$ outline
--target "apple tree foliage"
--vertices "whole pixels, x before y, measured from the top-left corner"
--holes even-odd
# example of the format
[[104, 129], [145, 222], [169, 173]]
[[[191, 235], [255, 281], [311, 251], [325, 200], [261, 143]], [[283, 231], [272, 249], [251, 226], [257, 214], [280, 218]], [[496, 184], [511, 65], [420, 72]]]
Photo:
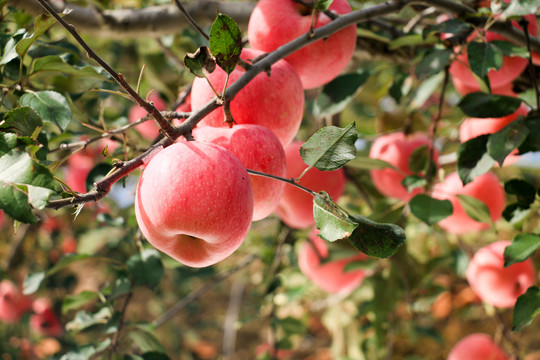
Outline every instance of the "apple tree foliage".
[[[509, 20], [537, 11], [540, 4], [534, 1], [518, 6], [493, 1], [493, 7], [480, 10], [450, 0], [442, 1], [437, 10], [428, 0], [412, 5], [402, 2], [351, 3], [358, 14], [372, 10], [377, 21], [359, 15], [356, 20], [360, 54], [343, 74], [319, 89], [306, 91], [306, 112], [298, 137], [306, 141], [299, 151], [308, 168], [330, 171], [345, 168], [348, 181], [345, 197], [336, 202], [324, 192], [312, 192], [314, 220], [322, 238], [329, 243], [329, 263], [357, 251], [370, 255], [370, 261], [350, 263], [345, 270], [367, 269], [371, 274], [355, 293], [344, 296], [323, 294], [300, 275], [295, 252], [307, 231], [289, 229], [274, 216], [255, 224], [244, 245], [230, 259], [210, 268], [194, 269], [184, 267], [147, 245], [138, 230], [130, 197], [141, 165], [172, 137], [189, 136], [189, 131], [164, 129], [156, 144], [146, 141], [128, 123], [126, 115], [134, 100], [141, 106], [152, 90], [166, 98], [172, 111], [184, 101], [193, 77], [205, 77], [219, 65], [228, 75], [238, 66], [251, 67], [240, 59], [246, 20], [216, 12], [203, 28], [209, 40], [190, 27], [169, 30], [169, 35], [113, 41], [57, 25], [58, 19], [16, 1], [0, 0], [2, 20], [0, 39], [0, 207], [9, 219], [3, 224], [0, 277], [17, 281], [28, 296], [50, 298], [64, 326], [64, 334], [49, 342], [49, 348], [43, 349], [47, 335], [28, 333], [29, 313], [18, 324], [0, 324], [0, 351], [16, 359], [24, 350], [55, 359], [101, 358], [128, 359], [216, 358], [220, 352], [234, 351], [234, 336], [247, 336], [236, 343], [236, 350], [253, 355], [257, 344], [267, 342], [277, 349], [291, 349], [298, 359], [316, 352], [305, 341], [330, 350], [338, 359], [373, 358], [414, 353], [417, 358], [443, 358], [458, 335], [444, 330], [444, 321], [455, 323], [460, 332], [473, 331], [467, 320], [478, 321], [487, 333], [495, 322], [502, 330], [505, 346], [521, 356], [535, 349], [531, 341], [538, 329], [539, 289], [534, 285], [521, 295], [512, 310], [497, 310], [465, 297], [464, 269], [473, 250], [499, 238], [514, 239], [504, 252], [505, 266], [531, 259], [539, 266], [537, 250], [540, 246], [540, 162], [536, 156], [536, 167], [502, 167], [504, 160], [515, 151], [522, 155], [540, 151], [540, 125], [537, 68], [533, 66], [514, 83], [518, 97], [492, 94], [487, 73], [502, 66], [505, 55], [529, 56], [532, 48], [540, 53], [540, 42], [472, 42], [466, 47], [470, 66], [482, 89], [463, 96], [453, 90], [448, 68], [455, 59], [454, 42], [439, 35], [443, 32], [462, 44], [472, 31], [499, 13]], [[396, 167], [386, 162], [368, 157], [366, 148], [382, 133], [393, 131], [424, 131], [450, 160], [437, 169], [428, 146], [419, 148], [412, 154], [403, 186], [426, 190], [406, 203], [379, 195], [370, 180], [369, 170]], [[456, 170], [464, 185], [490, 170], [500, 177], [508, 198], [502, 221], [493, 223], [486, 205], [473, 197], [459, 195], [459, 202], [472, 219], [492, 223], [489, 231], [457, 236], [447, 234], [436, 224], [453, 213], [451, 201], [432, 198], [429, 190], [447, 173]], [[107, 137], [119, 145], [98, 154], [86, 181], [88, 194], [76, 194], [64, 181], [71, 157]], [[462, 117], [497, 118], [512, 114], [524, 102], [531, 112], [492, 134], [482, 135], [460, 144], [455, 135]], [[113, 1], [74, 1], [74, 12], [93, 6], [107, 12], [118, 8]], [[204, 334], [239, 301], [245, 303], [233, 322]], [[121, 7], [163, 5], [164, 1], [118, 1]], [[313, 12], [326, 12], [332, 1], [315, 1]], [[71, 35], [81, 34], [102, 63]], [[67, 251], [64, 247], [68, 238], [77, 239], [76, 251]], [[435, 16], [446, 12], [456, 17], [438, 24]], [[183, 116], [170, 112], [161, 113], [166, 122]], [[223, 91], [216, 106], [228, 107]], [[194, 110], [188, 119], [201, 119], [205, 115]], [[127, 82], [140, 97], [136, 100], [123, 83]], [[251, 3], [232, 2], [239, 9]], [[300, 178], [283, 180], [302, 184]], [[396, 22], [386, 17], [393, 12]], [[275, 358], [263, 353], [260, 358]]]

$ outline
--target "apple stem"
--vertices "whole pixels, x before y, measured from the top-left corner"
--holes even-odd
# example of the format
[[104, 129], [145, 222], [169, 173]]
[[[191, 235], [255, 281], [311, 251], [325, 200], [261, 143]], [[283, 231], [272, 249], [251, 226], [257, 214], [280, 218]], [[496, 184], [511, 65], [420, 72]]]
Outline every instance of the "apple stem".
[[275, 180], [282, 181], [291, 185], [295, 186], [300, 189], [308, 193], [313, 196], [317, 196], [317, 192], [314, 191], [297, 183], [294, 178], [285, 178], [274, 175], [269, 174], [257, 171], [256, 170], [246, 169], [248, 173], [256, 176], [260, 176], [270, 178]]

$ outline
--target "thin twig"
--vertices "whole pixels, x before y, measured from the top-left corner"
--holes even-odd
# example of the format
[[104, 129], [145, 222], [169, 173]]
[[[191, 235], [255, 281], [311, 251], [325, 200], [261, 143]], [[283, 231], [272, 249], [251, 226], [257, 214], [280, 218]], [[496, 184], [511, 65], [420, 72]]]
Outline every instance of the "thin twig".
[[122, 74], [118, 73], [104, 60], [85, 42], [72, 25], [67, 23], [56, 11], [53, 7], [48, 4], [46, 0], [36, 0], [51, 15], [70, 33], [86, 52], [88, 57], [95, 60], [100, 66], [110, 74], [113, 78], [131, 97], [137, 104], [145, 109], [155, 120], [159, 126], [169, 137], [173, 134], [173, 130], [171, 126], [154, 106], [150, 103], [144, 100], [127, 82], [124, 78]]
[[154, 322], [155, 328], [159, 328], [185, 308], [188, 305], [215, 286], [233, 274], [237, 272], [253, 262], [257, 257], [257, 255], [251, 254], [238, 261], [236, 266], [220, 273], [211, 279], [205, 282], [205, 284], [192, 292], [183, 299], [174, 305], [157, 319]]
[[296, 187], [308, 193], [313, 196], [317, 196], [317, 192], [314, 191], [297, 183], [293, 178], [285, 178], [261, 172], [250, 169], [246, 169], [248, 173], [253, 175], [258, 176], [269, 178], [287, 183]]
[[185, 9], [179, 0], [173, 0], [175, 4], [184, 16], [192, 26], [196, 28], [199, 33], [209, 41], [209, 37], [204, 31], [197, 23], [189, 14]]
[[529, 22], [524, 16], [520, 21], [520, 25], [522, 26], [526, 38], [526, 42], [527, 48], [529, 54], [528, 61], [528, 69], [535, 91], [537, 107], [537, 110], [540, 110], [540, 94], [538, 80], [536, 75], [536, 71], [534, 65], [532, 61], [532, 52], [531, 48], [530, 35], [528, 29]]
[[125, 316], [127, 309], [128, 306], [131, 300], [133, 295], [133, 291], [131, 291], [127, 293], [127, 294], [121, 311], [119, 320], [116, 333], [113, 341], [111, 347], [110, 356], [111, 360], [118, 346], [121, 334], [121, 332], [125, 323]]

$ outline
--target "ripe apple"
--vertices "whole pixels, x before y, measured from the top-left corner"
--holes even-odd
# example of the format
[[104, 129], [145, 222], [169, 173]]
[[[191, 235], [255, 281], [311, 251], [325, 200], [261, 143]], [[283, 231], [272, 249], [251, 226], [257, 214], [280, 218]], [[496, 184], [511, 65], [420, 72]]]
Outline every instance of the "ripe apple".
[[497, 360], [509, 360], [509, 358], [499, 346], [493, 341], [491, 337], [486, 334], [480, 333], [475, 333], [467, 336], [454, 345], [447, 358], [447, 360], [478, 360], [482, 359]]
[[[300, 79], [293, 67], [283, 59], [271, 66], [270, 77], [265, 72], [258, 75], [236, 95], [230, 104], [232, 116], [237, 124], [253, 124], [262, 125], [273, 131], [280, 140], [283, 146], [288, 145], [297, 133], [301, 123], [304, 107], [304, 95]], [[193, 109], [199, 109], [215, 96], [206, 79], [202, 78], [194, 78], [191, 95]], [[222, 108], [215, 110], [203, 119], [199, 124], [217, 127], [227, 127]], [[226, 74], [222, 69], [218, 68], [207, 77], [217, 91], [221, 92], [225, 84]], [[257, 50], [249, 49], [243, 49], [241, 57], [245, 60], [253, 59], [264, 53]], [[230, 74], [229, 85], [233, 83], [246, 71], [239, 66]]]
[[34, 313], [30, 318], [30, 326], [32, 330], [41, 335], [46, 336], [60, 336], [63, 332], [63, 327], [56, 314], [49, 299], [45, 298], [38, 298], [32, 302], [32, 309]]
[[[266, 127], [250, 124], [236, 125], [232, 128], [220, 128], [205, 126], [194, 128], [193, 137], [198, 141], [209, 142], [223, 146], [238, 158], [246, 168], [281, 177], [286, 176], [285, 153], [279, 139]], [[283, 192], [285, 182], [249, 174], [253, 188], [254, 202], [253, 221], [260, 220], [271, 214], [277, 206]]]
[[467, 279], [472, 289], [478, 296], [483, 301], [496, 307], [505, 308], [510, 308], [514, 306], [517, 298], [525, 292], [528, 288], [534, 284], [536, 274], [531, 258], [504, 268], [504, 249], [512, 243], [509, 241], [497, 241], [486, 246], [476, 251], [470, 262], [466, 272]]
[[[280, 200], [275, 212], [285, 224], [292, 228], [300, 229], [309, 227], [315, 224], [313, 216], [313, 197], [309, 194], [291, 185], [286, 185], [284, 192]], [[339, 169], [334, 171], [321, 171], [315, 168], [311, 168], [300, 180], [300, 184], [316, 192], [326, 191], [333, 200], [337, 200], [343, 193], [346, 181], [343, 169]], [[297, 178], [307, 167], [300, 155], [299, 150], [304, 143], [297, 141], [290, 144], [285, 150], [287, 173], [287, 178]]]
[[[299, 37], [307, 34], [310, 30], [312, 22], [311, 11], [304, 6], [292, 0], [260, 0], [252, 12], [248, 26], [248, 41], [253, 48], [268, 52], [274, 51], [279, 47]], [[345, 68], [352, 58], [356, 45], [356, 26], [352, 25], [326, 38], [319, 40], [309, 45], [304, 47], [285, 58], [296, 70], [300, 76], [304, 89], [312, 89], [328, 83], [339, 75]], [[348, 13], [352, 10], [346, 0], [335, 0], [328, 9], [339, 14]], [[318, 13], [314, 26], [318, 28], [329, 23], [331, 19], [323, 13]]]
[[[511, 83], [524, 71], [528, 64], [528, 60], [524, 58], [516, 56], [503, 56], [503, 61], [502, 65], [498, 70], [492, 69], [488, 71], [488, 77], [490, 82], [490, 86], [494, 89], [503, 87]], [[467, 53], [463, 48], [461, 52], [452, 63], [449, 70], [456, 88], [460, 89], [463, 95], [467, 92], [476, 91], [480, 91], [480, 87], [470, 68]], [[529, 20], [528, 31], [531, 36], [536, 36], [538, 33], [538, 25], [534, 14], [530, 14], [525, 17]], [[496, 40], [506, 40], [502, 36], [488, 30], [485, 34], [485, 40], [488, 42]], [[470, 43], [478, 36], [478, 32], [475, 32], [469, 36], [468, 41]], [[512, 21], [515, 28], [521, 29], [517, 22]]]
[[350, 293], [361, 284], [367, 274], [365, 270], [361, 269], [345, 272], [344, 269], [346, 265], [353, 262], [362, 261], [368, 257], [365, 254], [359, 253], [355, 255], [321, 264], [321, 260], [328, 258], [329, 254], [328, 246], [324, 240], [318, 236], [319, 231], [316, 229], [310, 233], [308, 242], [304, 243], [299, 252], [298, 259], [298, 264], [302, 273], [314, 283], [327, 292], [332, 293]]
[[216, 144], [192, 141], [188, 142], [178, 142], [162, 150], [152, 157], [144, 169], [138, 184], [135, 200], [135, 211], [137, 220], [142, 233], [153, 246], [184, 264], [193, 267], [202, 267], [211, 265], [226, 258], [240, 246], [249, 230], [253, 215], [253, 193], [248, 174], [240, 161], [231, 152]]
[[457, 172], [448, 175], [443, 182], [436, 184], [433, 189], [432, 197], [438, 199], [448, 199], [453, 205], [453, 214], [437, 223], [446, 231], [455, 234], [460, 234], [484, 230], [490, 227], [490, 223], [484, 223], [474, 220], [468, 216], [458, 200], [457, 195], [461, 194], [473, 197], [485, 203], [490, 211], [491, 218], [495, 223], [501, 216], [505, 206], [505, 192], [496, 175], [489, 172], [477, 177], [471, 182], [464, 186]]
[[[146, 139], [150, 140], [154, 140], [159, 134], [159, 126], [152, 120], [148, 120], [136, 126], [137, 131]], [[132, 105], [129, 111], [128, 115], [128, 119], [131, 123], [136, 121], [142, 118], [148, 114], [144, 108], [137, 105]], [[157, 110], [162, 111], [166, 110], [167, 105], [163, 99], [159, 95], [155, 90], [149, 95], [147, 100], [153, 102], [153, 103]]]
[[12, 282], [8, 280], [2, 280], [0, 283], [0, 321], [8, 323], [14, 323], [18, 321], [24, 313], [30, 309], [31, 305], [31, 300], [23, 294], [21, 290]]
[[[373, 184], [380, 193], [388, 197], [396, 198], [404, 201], [408, 201], [416, 195], [424, 191], [420, 188], [413, 189], [410, 193], [401, 183], [405, 177], [413, 173], [409, 168], [409, 159], [414, 150], [422, 146], [431, 146], [431, 141], [428, 135], [423, 133], [417, 133], [408, 136], [401, 132], [396, 132], [386, 135], [382, 135], [375, 140], [370, 150], [370, 158], [382, 160], [391, 164], [400, 171], [388, 168], [377, 170], [371, 170], [370, 173]], [[438, 152], [434, 149], [434, 160], [437, 161], [438, 156]]]

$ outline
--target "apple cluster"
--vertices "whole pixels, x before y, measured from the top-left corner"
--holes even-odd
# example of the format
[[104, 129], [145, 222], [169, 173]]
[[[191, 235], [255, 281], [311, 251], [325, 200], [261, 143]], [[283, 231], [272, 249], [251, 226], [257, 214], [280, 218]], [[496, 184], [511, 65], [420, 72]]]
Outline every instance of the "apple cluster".
[[[280, 181], [248, 173], [247, 169], [281, 178], [297, 178], [307, 167], [298, 153], [302, 142], [294, 140], [301, 125], [304, 109], [304, 90], [321, 86], [338, 76], [351, 60], [356, 43], [356, 27], [350, 26], [325, 39], [317, 41], [273, 64], [269, 70], [256, 76], [229, 103], [234, 126], [229, 127], [222, 109], [216, 109], [200, 121], [192, 133], [192, 141], [181, 138], [172, 145], [153, 154], [146, 161], [136, 192], [135, 211], [139, 226], [146, 239], [154, 246], [185, 265], [196, 267], [209, 266], [227, 257], [239, 247], [248, 233], [252, 221], [261, 220], [274, 213], [292, 228], [303, 229], [314, 225], [312, 196]], [[312, 24], [312, 10], [293, 0], [258, 1], [249, 23], [248, 36], [251, 47], [242, 50], [240, 59], [249, 63], [284, 44], [310, 31]], [[238, 65], [230, 74], [218, 67], [204, 78], [196, 77], [192, 85], [190, 106], [195, 111], [204, 106], [240, 78], [247, 70]], [[342, 170], [323, 172], [312, 168], [298, 182], [314, 191], [326, 191], [335, 201], [343, 192], [346, 179]], [[350, 12], [351, 8], [346, 0], [335, 0], [328, 10], [340, 14]], [[315, 29], [332, 21], [324, 12], [315, 12]], [[147, 115], [138, 107], [134, 107], [129, 116], [131, 122]], [[146, 132], [140, 124], [137, 129], [144, 136], [156, 137], [157, 132]], [[155, 106], [161, 105], [159, 97], [149, 95]]]

